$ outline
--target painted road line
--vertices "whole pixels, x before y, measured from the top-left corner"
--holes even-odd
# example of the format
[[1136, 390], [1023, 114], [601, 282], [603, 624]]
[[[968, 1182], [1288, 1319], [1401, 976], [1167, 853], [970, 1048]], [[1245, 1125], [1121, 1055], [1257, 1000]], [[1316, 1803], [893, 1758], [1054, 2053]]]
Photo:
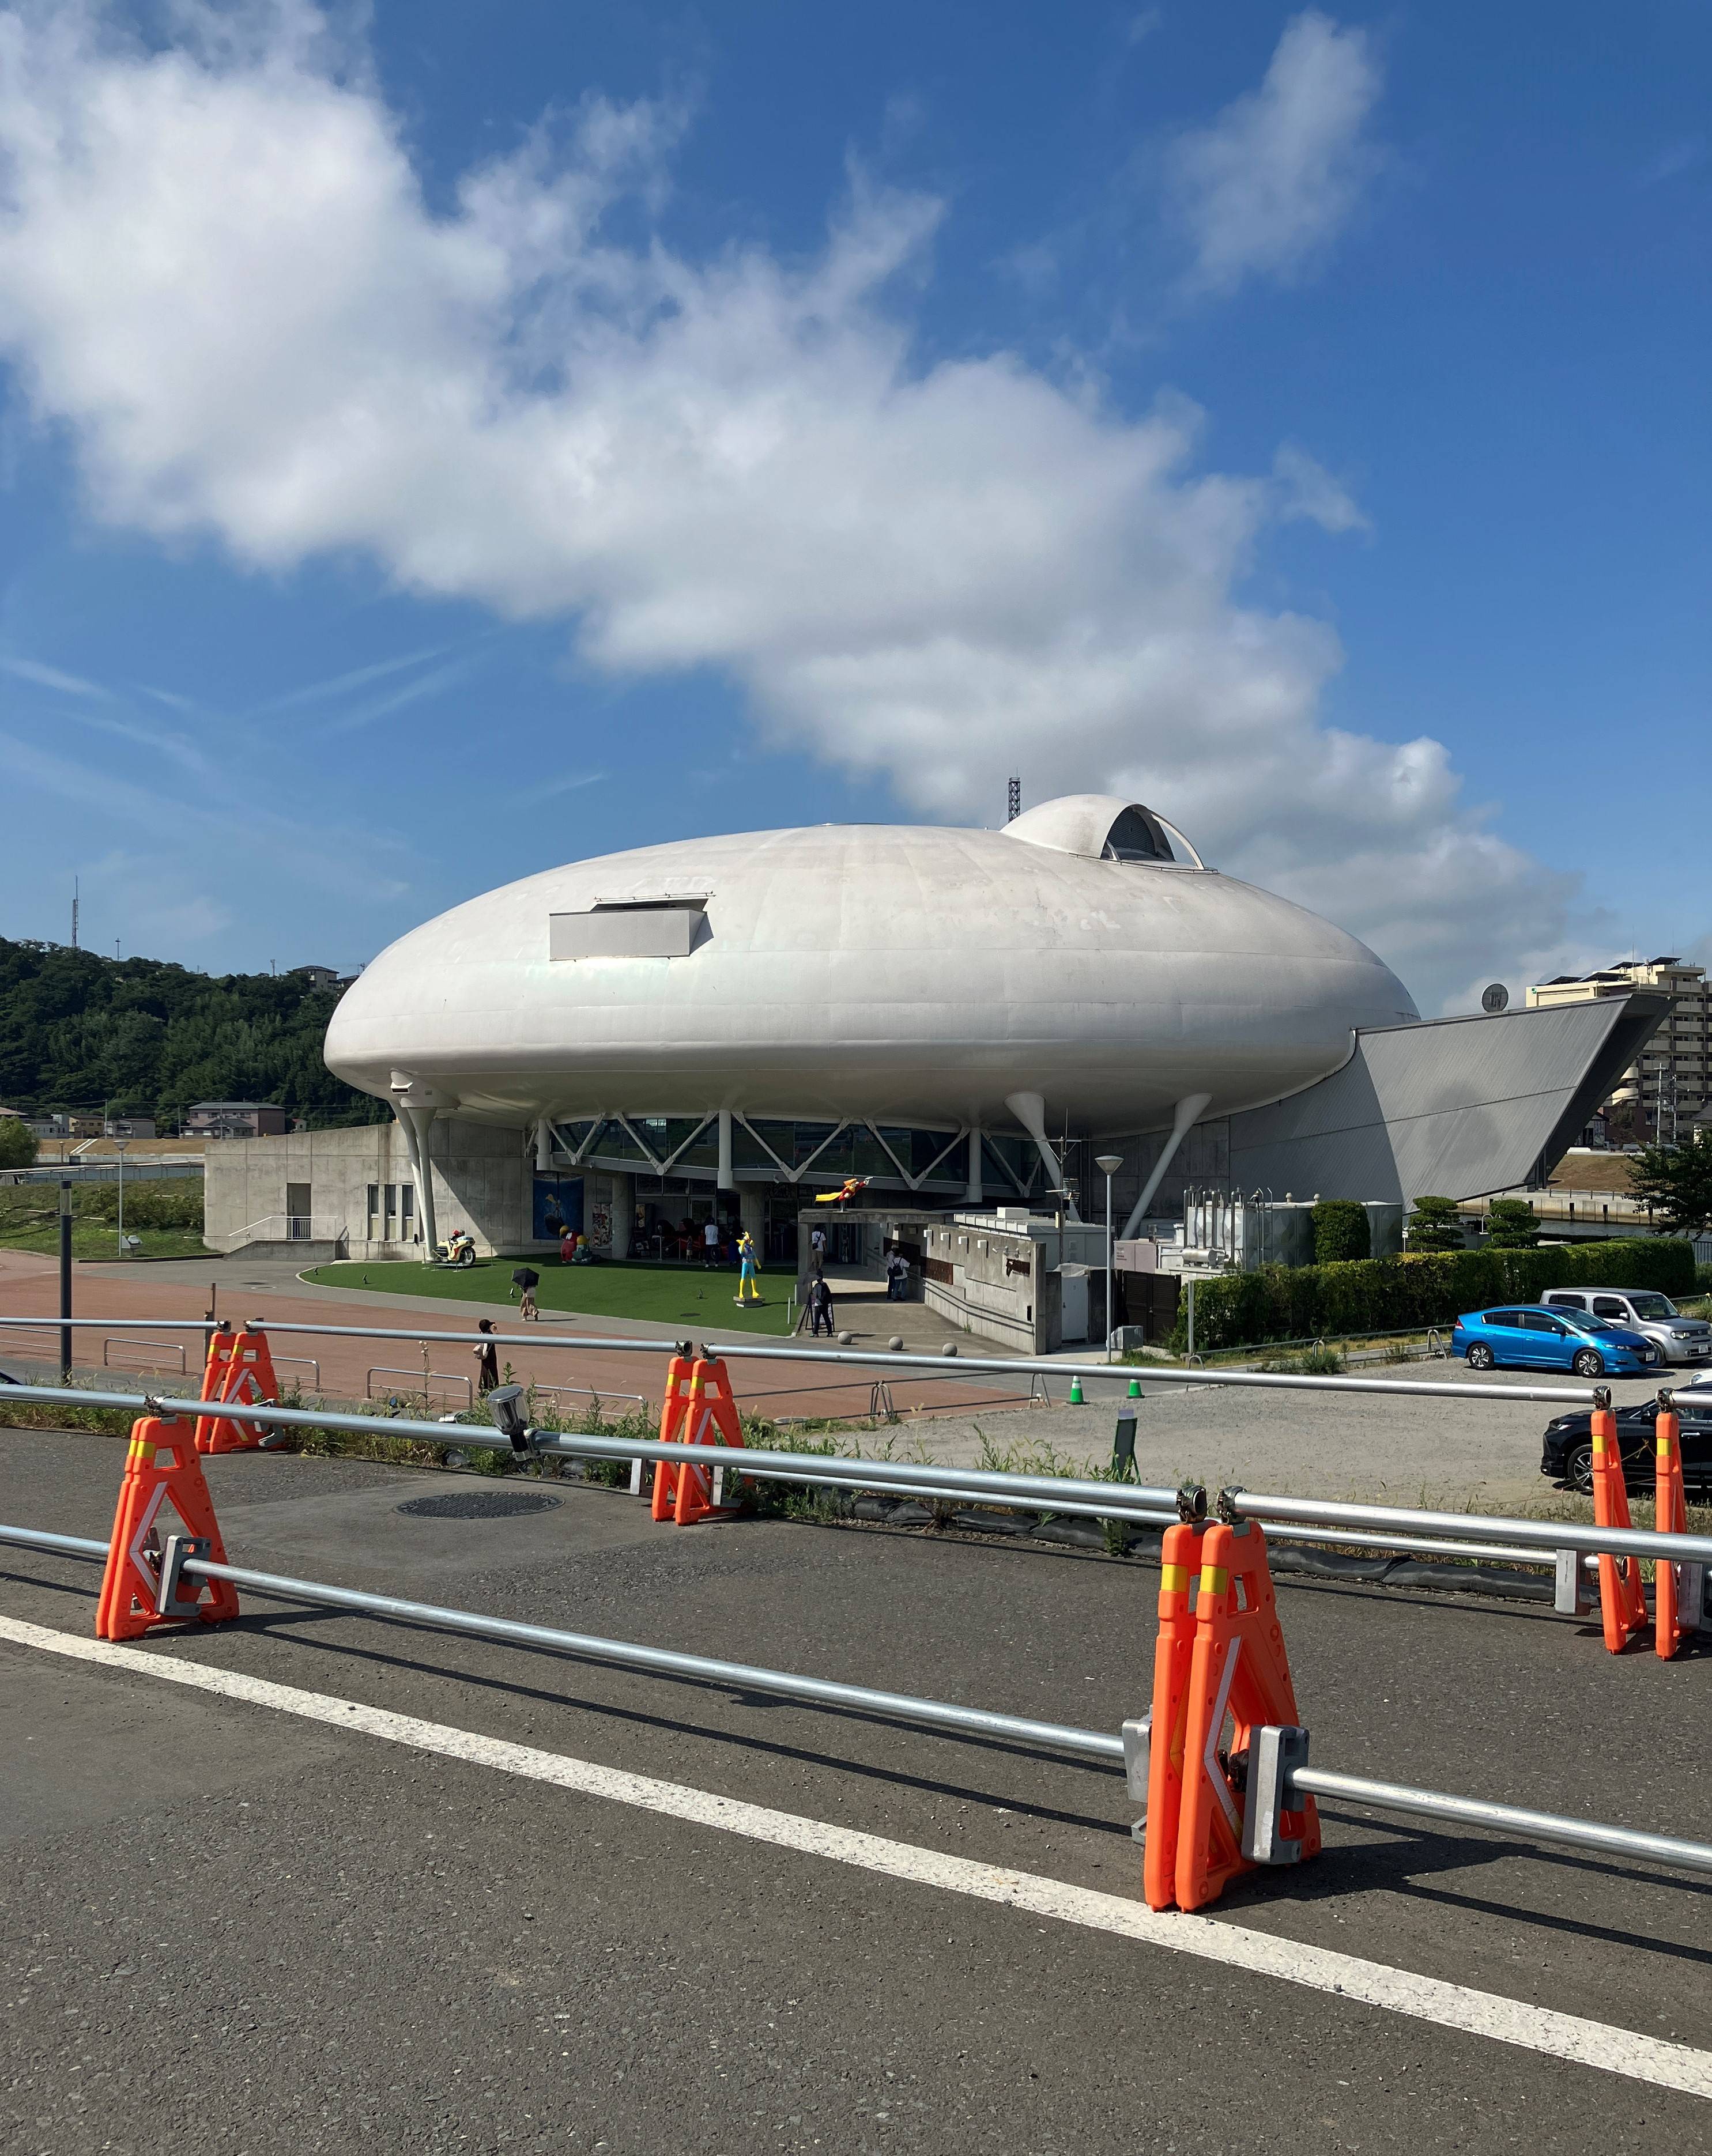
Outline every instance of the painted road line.
[[629, 1806], [914, 1884], [954, 1892], [1278, 1980], [1444, 2027], [1704, 2098], [1712, 2097], [1712, 2053], [1200, 1916], [1154, 1912], [1139, 1902], [953, 1856], [340, 1698], [0, 1616], [0, 1640], [188, 1688]]

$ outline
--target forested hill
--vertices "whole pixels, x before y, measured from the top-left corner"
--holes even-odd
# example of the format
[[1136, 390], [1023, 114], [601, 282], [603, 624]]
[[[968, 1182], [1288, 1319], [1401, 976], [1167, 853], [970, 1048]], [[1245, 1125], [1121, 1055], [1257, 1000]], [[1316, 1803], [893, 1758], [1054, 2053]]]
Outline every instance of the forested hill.
[[336, 1079], [321, 1061], [322, 1040], [338, 994], [314, 988], [302, 977], [261, 974], [204, 975], [177, 965], [140, 958], [111, 959], [64, 945], [0, 939], [0, 1105], [36, 1111], [92, 1107], [173, 1117], [188, 1104], [209, 1098], [277, 1102], [316, 1127], [384, 1120], [388, 1108]]

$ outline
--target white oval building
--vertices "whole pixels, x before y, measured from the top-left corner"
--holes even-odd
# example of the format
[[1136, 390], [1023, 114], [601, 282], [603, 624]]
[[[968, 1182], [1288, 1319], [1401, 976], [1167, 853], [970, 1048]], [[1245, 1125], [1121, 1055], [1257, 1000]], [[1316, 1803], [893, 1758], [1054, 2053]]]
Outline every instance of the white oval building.
[[570, 864], [481, 896], [424, 925], [383, 951], [343, 998], [326, 1037], [326, 1061], [346, 1081], [419, 1115], [453, 1115], [532, 1129], [545, 1168], [552, 1154], [734, 1177], [742, 1170], [834, 1181], [851, 1172], [920, 1190], [923, 1168], [943, 1167], [935, 1182], [972, 1195], [995, 1174], [1024, 1189], [1035, 1181], [1033, 1152], [1056, 1187], [1061, 1144], [1247, 1110], [1313, 1085], [1349, 1060], [1356, 1029], [1413, 1023], [1418, 1015], [1402, 983], [1359, 941], [1299, 906], [1208, 868], [1175, 827], [1140, 803], [1087, 794], [1044, 803], [998, 831], [911, 826], [827, 826], [690, 840]]
[[568, 1222], [610, 1255], [681, 1253], [711, 1219], [742, 1219], [774, 1260], [794, 1255], [799, 1211], [818, 1190], [866, 1178], [869, 1204], [938, 1219], [958, 1206], [1044, 1199], [1051, 1212], [1105, 1211], [1101, 1157], [1113, 1158], [1113, 1226], [1183, 1218], [1190, 1190], [1273, 1202], [1320, 1194], [1400, 1207], [1422, 1191], [1462, 1198], [1534, 1182], [1569, 1144], [1667, 1008], [1647, 994], [1422, 1024], [1404, 987], [1372, 952], [1327, 921], [1216, 870], [1155, 810], [1116, 797], [1078, 795], [1042, 804], [1000, 830], [836, 825], [689, 840], [568, 864], [470, 901], [398, 939], [347, 990], [326, 1038], [330, 1067], [394, 1110], [390, 1122], [241, 1142], [211, 1150], [205, 1183], [208, 1240], [233, 1249], [277, 1240], [352, 1256], [429, 1255], [437, 1227], [467, 1227], [489, 1250], [544, 1250]]

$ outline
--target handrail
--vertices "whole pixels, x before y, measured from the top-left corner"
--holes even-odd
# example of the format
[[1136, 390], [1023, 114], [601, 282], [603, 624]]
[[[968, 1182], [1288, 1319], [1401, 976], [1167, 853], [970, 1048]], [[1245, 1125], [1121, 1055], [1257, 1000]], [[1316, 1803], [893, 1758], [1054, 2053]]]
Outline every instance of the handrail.
[[[1516, 1403], [1592, 1404], [1597, 1389], [1591, 1385], [1508, 1385], [1391, 1378], [1312, 1376], [1292, 1373], [1113, 1363], [1096, 1359], [1004, 1358], [763, 1345], [734, 1340], [708, 1342], [702, 1352], [726, 1359], [823, 1363], [858, 1370], [932, 1369], [947, 1378], [965, 1374], [1017, 1377], [1028, 1373], [1123, 1384], [1134, 1378], [1150, 1384], [1225, 1385], [1231, 1388]], [[683, 1343], [669, 1338], [553, 1334], [547, 1332], [509, 1335], [434, 1329], [434, 1341], [550, 1348], [562, 1351], [675, 1355]], [[256, 1318], [247, 1322], [253, 1331], [330, 1337], [420, 1341], [424, 1328], [357, 1327]], [[181, 1320], [69, 1319], [71, 1326], [110, 1326], [123, 1321], [142, 1329], [173, 1329], [205, 1333], [209, 1328], [206, 1317]], [[42, 1322], [0, 1317], [1, 1327]], [[1654, 1372], [1643, 1381], [1656, 1383], [1662, 1372]]]
[[[974, 1469], [944, 1470], [901, 1462], [636, 1439], [620, 1435], [531, 1431], [527, 1449], [537, 1455], [639, 1459], [742, 1472], [779, 1471], [778, 1479], [809, 1479], [830, 1472], [858, 1473], [870, 1488], [933, 1493], [954, 1477], [960, 1492], [1031, 1511], [1091, 1503], [1101, 1517], [1154, 1521], [1161, 1512], [1175, 1518], [1206, 1501], [1199, 1485], [1182, 1490], [1075, 1477], [1034, 1476]], [[1607, 1553], [1712, 1563], [1712, 1537], [1380, 1507], [1226, 1490], [1218, 1496], [1225, 1517], [1443, 1536], [1472, 1544]], [[429, 1445], [512, 1450], [510, 1438], [478, 1425], [448, 1424], [246, 1402], [242, 1419], [281, 1428], [326, 1428], [414, 1440]], [[83, 1389], [0, 1383], [0, 1399], [49, 1404], [63, 1402], [187, 1419], [208, 1414], [206, 1400], [99, 1392]]]

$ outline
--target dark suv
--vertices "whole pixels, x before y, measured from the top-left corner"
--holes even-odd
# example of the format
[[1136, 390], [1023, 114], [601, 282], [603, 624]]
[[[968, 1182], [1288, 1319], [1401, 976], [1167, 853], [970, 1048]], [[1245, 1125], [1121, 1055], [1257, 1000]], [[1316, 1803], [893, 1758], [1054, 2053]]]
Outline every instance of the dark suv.
[[[1545, 1431], [1540, 1472], [1557, 1483], [1585, 1493], [1591, 1490], [1591, 1410], [1585, 1409], [1553, 1419]], [[1684, 1483], [1689, 1489], [1712, 1487], [1712, 1387], [1696, 1386], [1675, 1391], [1672, 1399], [1679, 1419]], [[1616, 1409], [1617, 1430], [1627, 1484], [1632, 1488], [1651, 1490], [1655, 1475], [1654, 1435], [1658, 1409], [1656, 1399], [1622, 1405]]]

